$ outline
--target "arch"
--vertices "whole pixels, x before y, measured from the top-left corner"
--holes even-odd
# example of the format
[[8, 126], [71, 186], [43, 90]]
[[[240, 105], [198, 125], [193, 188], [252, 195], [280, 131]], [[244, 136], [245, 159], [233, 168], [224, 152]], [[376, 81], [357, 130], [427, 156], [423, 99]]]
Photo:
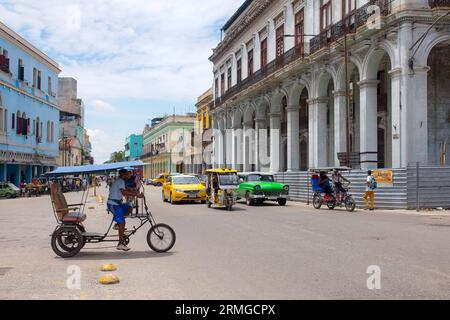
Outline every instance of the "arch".
[[336, 77], [337, 77], [336, 73], [331, 70], [331, 69], [327, 68], [321, 72], [320, 73], [317, 78], [316, 89], [316, 97], [320, 97], [327, 96], [327, 92], [329, 84], [331, 80], [335, 89], [336, 87]]
[[248, 123], [254, 120], [256, 116], [256, 109], [254, 104], [250, 103], [245, 108], [243, 114], [243, 124]]
[[[350, 77], [355, 70], [357, 70], [360, 79], [361, 79], [362, 73], [362, 64], [356, 57], [352, 56], [351, 56], [349, 60], [350, 60], [348, 66], [348, 76]], [[336, 89], [337, 91], [344, 90], [345, 88], [345, 65], [346, 64], [342, 63], [339, 68], [337, 72], [337, 76]]]
[[377, 80], [377, 75], [378, 69], [382, 59], [386, 53], [389, 57], [391, 63], [391, 67], [395, 67], [395, 51], [391, 46], [384, 42], [381, 42], [378, 46], [374, 46], [370, 49], [363, 62], [362, 68], [362, 72], [360, 74], [360, 80]]
[[242, 127], [243, 119], [243, 113], [241, 109], [242, 108], [238, 108], [234, 110], [232, 122], [234, 128], [241, 127]]
[[272, 97], [271, 101], [270, 112], [273, 113], [280, 113], [281, 111], [281, 106], [284, 98], [286, 98], [289, 102], [288, 98], [289, 96], [287, 92], [284, 88], [279, 88]]
[[420, 50], [416, 53], [416, 57], [418, 57], [419, 65], [422, 66], [426, 66], [430, 54], [434, 47], [442, 43], [449, 42], [450, 40], [450, 34], [441, 32], [442, 33], [433, 33], [426, 45]]
[[311, 91], [311, 87], [309, 82], [303, 79], [300, 79], [290, 88], [289, 93], [289, 98], [288, 104], [291, 106], [297, 106], [304, 89], [306, 89], [309, 95]]
[[256, 110], [256, 115], [257, 119], [263, 119], [267, 118], [268, 114], [270, 111], [270, 101], [268, 97], [266, 96], [262, 96], [257, 100], [251, 103], [255, 106]]

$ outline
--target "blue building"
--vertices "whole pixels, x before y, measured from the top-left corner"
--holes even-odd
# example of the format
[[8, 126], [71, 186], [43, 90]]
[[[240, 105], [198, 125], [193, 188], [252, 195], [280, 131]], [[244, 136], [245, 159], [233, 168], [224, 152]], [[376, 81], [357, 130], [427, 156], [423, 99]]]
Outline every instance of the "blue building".
[[135, 135], [133, 134], [126, 138], [125, 147], [125, 159], [128, 161], [132, 161], [138, 159], [142, 156], [143, 152], [143, 135]]
[[23, 178], [28, 182], [55, 167], [58, 154], [59, 110], [57, 101], [58, 87], [58, 75], [60, 71], [58, 64], [16, 33], [0, 22], [0, 181], [9, 181], [17, 185]]

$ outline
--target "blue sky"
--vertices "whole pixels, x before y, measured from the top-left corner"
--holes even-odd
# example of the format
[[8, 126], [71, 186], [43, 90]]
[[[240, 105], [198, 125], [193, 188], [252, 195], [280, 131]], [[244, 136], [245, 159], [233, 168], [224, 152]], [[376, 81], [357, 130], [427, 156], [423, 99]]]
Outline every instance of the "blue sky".
[[175, 106], [177, 114], [195, 110], [196, 98], [212, 85], [212, 64], [207, 60], [220, 38], [220, 28], [237, 9], [244, 0], [77, 0], [71, 1], [49, 0], [0, 0], [0, 20], [6, 24], [59, 63], [62, 70], [60, 76], [77, 78], [78, 84], [78, 96], [83, 99], [86, 107], [86, 125], [93, 144], [93, 154], [98, 163], [108, 159], [110, 153], [123, 148], [125, 138], [128, 134], [141, 132], [149, 119], [167, 114], [172, 114]]

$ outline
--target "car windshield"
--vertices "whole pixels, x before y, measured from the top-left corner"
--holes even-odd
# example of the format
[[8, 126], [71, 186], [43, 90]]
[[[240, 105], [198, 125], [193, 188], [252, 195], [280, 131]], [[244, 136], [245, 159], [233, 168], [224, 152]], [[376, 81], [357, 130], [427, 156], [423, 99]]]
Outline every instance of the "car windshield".
[[15, 185], [11, 183], [7, 183], [7, 184], [11, 189], [15, 190], [19, 190]]
[[237, 174], [230, 174], [228, 175], [219, 175], [219, 181], [220, 185], [226, 186], [230, 186], [239, 185], [239, 179]]
[[247, 179], [248, 182], [274, 182], [274, 177], [271, 175], [267, 175], [251, 174], [253, 175], [249, 175]]
[[183, 176], [175, 176], [177, 177], [173, 177], [173, 180], [174, 184], [179, 185], [189, 185], [200, 184], [200, 182], [198, 178], [189, 176], [181, 177]]

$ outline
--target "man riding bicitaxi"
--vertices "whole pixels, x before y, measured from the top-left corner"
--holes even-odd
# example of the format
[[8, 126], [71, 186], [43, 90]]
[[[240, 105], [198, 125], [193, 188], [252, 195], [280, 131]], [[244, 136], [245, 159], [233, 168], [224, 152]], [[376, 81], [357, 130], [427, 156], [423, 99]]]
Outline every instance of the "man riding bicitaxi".
[[119, 172], [119, 177], [111, 186], [109, 192], [108, 203], [107, 201], [108, 209], [114, 214], [114, 221], [117, 225], [119, 234], [119, 243], [117, 247], [118, 250], [127, 251], [131, 250], [124, 244], [125, 236], [125, 228], [126, 222], [124, 218], [132, 212], [132, 207], [128, 203], [124, 203], [123, 200], [124, 197], [132, 197], [143, 198], [144, 194], [127, 188], [125, 181], [129, 180], [131, 175], [129, 171], [125, 169], [121, 169]]

